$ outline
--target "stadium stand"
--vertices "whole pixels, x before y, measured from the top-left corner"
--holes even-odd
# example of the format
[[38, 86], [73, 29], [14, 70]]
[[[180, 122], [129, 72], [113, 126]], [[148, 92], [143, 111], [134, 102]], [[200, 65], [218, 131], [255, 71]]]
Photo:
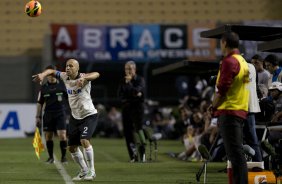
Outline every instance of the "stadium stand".
[[[161, 0], [138, 0], [134, 1], [128, 0], [94, 0], [90, 1], [84, 0], [80, 0], [42, 1], [43, 12], [42, 16], [35, 18], [30, 18], [24, 15], [24, 6], [26, 2], [19, 0], [9, 1], [11, 0], [0, 0], [0, 7], [14, 7], [12, 8], [3, 8], [0, 14], [0, 21], [1, 27], [0, 32], [1, 36], [0, 39], [1, 43], [5, 43], [0, 46], [0, 56], [14, 56], [24, 54], [40, 54], [44, 43], [42, 38], [49, 33], [49, 23], [82, 23], [95, 25], [100, 24], [112, 24], [151, 23], [185, 23], [189, 21], [200, 21], [219, 20], [223, 22], [231, 22], [243, 20], [276, 20], [280, 18], [280, 13], [281, 1], [273, 1], [269, 4], [267, 0], [239, 0], [235, 1], [227, 0], [226, 1], [220, 0], [213, 1], [203, 0], [169, 0], [165, 1]], [[243, 5], [248, 4], [248, 6]], [[22, 16], [17, 15], [22, 14]]]

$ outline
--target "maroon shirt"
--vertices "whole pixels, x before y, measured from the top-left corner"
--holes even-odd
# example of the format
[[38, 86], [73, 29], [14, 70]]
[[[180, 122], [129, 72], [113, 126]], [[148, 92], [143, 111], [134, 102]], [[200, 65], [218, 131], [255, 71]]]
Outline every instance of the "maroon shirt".
[[[240, 65], [238, 60], [234, 57], [231, 56], [234, 54], [240, 54], [239, 50], [234, 50], [231, 52], [226, 56], [223, 59], [220, 66], [220, 76], [219, 80], [217, 84], [218, 92], [220, 95], [224, 97], [231, 86], [234, 78], [239, 73], [240, 69]], [[215, 116], [226, 115], [232, 115], [240, 117], [244, 119], [246, 119], [247, 115], [247, 112], [242, 110], [215, 110], [214, 114]]]

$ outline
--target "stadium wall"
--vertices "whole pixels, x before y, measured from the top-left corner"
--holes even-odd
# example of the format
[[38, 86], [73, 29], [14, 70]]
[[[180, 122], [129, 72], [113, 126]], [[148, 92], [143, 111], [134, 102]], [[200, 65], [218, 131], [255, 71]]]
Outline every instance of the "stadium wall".
[[[57, 1], [53, 0], [45, 1], [40, 1], [43, 8], [43, 12], [41, 16], [36, 18], [31, 18], [24, 14], [24, 5], [29, 1], [15, 0], [0, 0], [0, 7], [13, 7], [11, 8], [5, 8], [0, 13], [0, 43], [0, 74], [2, 86], [0, 92], [0, 102], [35, 102], [37, 85], [31, 83], [30, 76], [52, 62], [49, 39], [51, 31], [49, 25], [54, 23], [63, 24], [113, 25], [138, 24], [186, 24], [190, 22], [201, 22], [218, 21], [227, 23], [238, 22], [245, 20], [282, 20], [282, 12], [281, 14], [282, 1], [278, 0], [216, 0], [212, 1], [206, 0], [109, 0], [63, 0]], [[100, 91], [105, 91], [105, 86], [102, 86]], [[108, 93], [114, 93], [112, 89], [108, 89]], [[87, 65], [86, 70], [92, 66]]]

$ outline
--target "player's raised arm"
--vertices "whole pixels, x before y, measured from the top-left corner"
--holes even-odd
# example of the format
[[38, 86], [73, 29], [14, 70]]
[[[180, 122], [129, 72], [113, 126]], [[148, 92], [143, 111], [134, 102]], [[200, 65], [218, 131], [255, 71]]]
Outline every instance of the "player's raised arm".
[[97, 72], [90, 72], [92, 73], [87, 73], [82, 75], [82, 77], [77, 80], [77, 84], [79, 87], [83, 87], [88, 83], [86, 82], [91, 81], [96, 79], [101, 75]]
[[100, 75], [98, 72], [92, 72], [90, 73], [86, 73], [83, 77], [85, 80], [90, 81], [97, 79]]
[[51, 69], [47, 69], [45, 70], [41, 73], [39, 73], [35, 75], [32, 76], [33, 80], [32, 78], [32, 81], [37, 82], [42, 82], [45, 77], [49, 75], [54, 75], [56, 74], [56, 70]]

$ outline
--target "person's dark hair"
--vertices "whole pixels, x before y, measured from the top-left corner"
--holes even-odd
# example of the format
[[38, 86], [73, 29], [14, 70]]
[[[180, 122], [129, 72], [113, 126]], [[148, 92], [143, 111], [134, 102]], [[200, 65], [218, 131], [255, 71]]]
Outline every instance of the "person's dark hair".
[[221, 38], [221, 40], [226, 41], [226, 47], [233, 49], [234, 48], [238, 48], [239, 46], [239, 37], [237, 33], [233, 32], [227, 32], [223, 34]]
[[263, 61], [262, 57], [260, 55], [256, 54], [250, 59], [254, 60]]
[[265, 59], [263, 60], [270, 63], [274, 66], [278, 66], [279, 62], [278, 63], [278, 59], [276, 55], [270, 54], [271, 55], [267, 55]]
[[184, 104], [183, 104], [179, 106], [178, 109], [180, 111], [184, 109], [190, 109], [190, 107], [188, 105]]
[[55, 65], [50, 65], [45, 68], [46, 69], [51, 69], [56, 70], [57, 69]]

